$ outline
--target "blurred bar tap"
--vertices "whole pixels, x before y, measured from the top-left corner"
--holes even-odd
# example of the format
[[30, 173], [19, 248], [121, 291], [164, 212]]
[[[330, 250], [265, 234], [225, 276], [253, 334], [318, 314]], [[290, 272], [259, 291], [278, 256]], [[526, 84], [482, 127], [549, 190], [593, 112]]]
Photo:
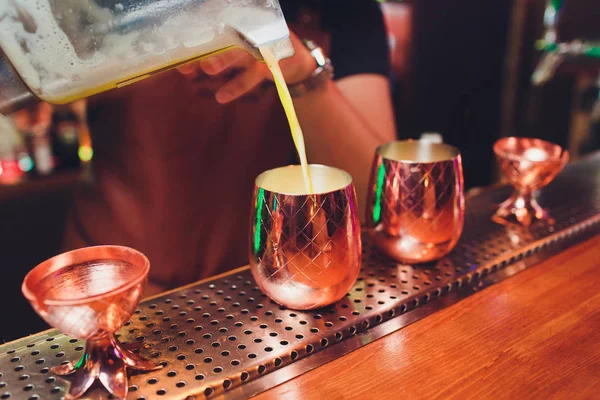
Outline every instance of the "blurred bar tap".
[[536, 41], [536, 48], [544, 53], [532, 75], [532, 83], [537, 86], [541, 85], [551, 79], [560, 65], [567, 61], [584, 60], [596, 60], [600, 61], [600, 40], [588, 39], [576, 39], [562, 42], [559, 40], [558, 27], [565, 0], [548, 0], [544, 13], [544, 25], [545, 29], [543, 39]]

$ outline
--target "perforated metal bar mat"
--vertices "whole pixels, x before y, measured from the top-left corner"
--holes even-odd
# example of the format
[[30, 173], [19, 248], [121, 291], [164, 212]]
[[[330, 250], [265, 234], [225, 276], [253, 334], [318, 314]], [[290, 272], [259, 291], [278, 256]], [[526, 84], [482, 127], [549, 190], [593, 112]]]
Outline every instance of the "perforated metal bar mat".
[[[382, 257], [365, 242], [363, 268], [356, 284], [343, 300], [328, 308], [310, 312], [292, 311], [276, 305], [260, 292], [248, 269], [206, 282], [142, 303], [136, 313], [118, 335], [122, 342], [144, 341], [143, 355], [165, 362], [162, 370], [130, 376], [129, 399], [226, 397], [237, 398], [249, 396], [315, 367], [472, 293], [485, 284], [499, 280], [576, 242], [600, 232], [600, 154], [570, 166], [540, 194], [540, 204], [549, 208], [556, 222], [553, 228], [526, 229], [499, 225], [490, 220], [495, 206], [510, 194], [511, 188], [505, 187], [488, 190], [467, 200], [465, 229], [459, 245], [450, 256], [432, 265], [415, 267], [396, 263]], [[77, 360], [83, 352], [84, 343], [52, 330], [0, 346], [0, 399], [61, 399], [68, 390], [68, 380], [51, 375], [49, 368], [67, 360]], [[102, 388], [95, 388], [87, 398], [111, 398]]]

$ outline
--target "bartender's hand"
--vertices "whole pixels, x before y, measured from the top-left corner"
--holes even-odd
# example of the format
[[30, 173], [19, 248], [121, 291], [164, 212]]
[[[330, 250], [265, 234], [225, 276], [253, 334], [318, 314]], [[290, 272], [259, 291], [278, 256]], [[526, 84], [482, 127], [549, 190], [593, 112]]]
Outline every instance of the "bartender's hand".
[[[184, 65], [177, 68], [183, 75], [195, 75], [197, 68], [214, 77], [233, 70], [240, 71], [219, 88], [215, 94], [216, 100], [222, 104], [228, 103], [246, 94], [267, 79], [272, 80], [272, 75], [264, 62], [259, 62], [252, 56], [240, 49], [233, 49], [197, 62]], [[306, 47], [294, 33], [290, 31], [290, 38], [295, 50], [294, 56], [280, 61], [281, 70], [288, 85], [300, 82], [309, 77], [316, 67], [316, 62]]]

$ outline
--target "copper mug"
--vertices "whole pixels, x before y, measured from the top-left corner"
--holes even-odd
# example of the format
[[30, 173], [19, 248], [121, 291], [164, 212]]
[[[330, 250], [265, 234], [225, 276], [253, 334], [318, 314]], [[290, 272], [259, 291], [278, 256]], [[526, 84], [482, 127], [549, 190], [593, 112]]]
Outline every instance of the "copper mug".
[[439, 259], [448, 254], [456, 245], [462, 233], [464, 222], [465, 205], [463, 176], [461, 156], [458, 149], [449, 145], [416, 141], [397, 141], [382, 145], [377, 149], [372, 168], [365, 218], [367, 232], [376, 247], [384, 254], [398, 261], [408, 263], [423, 263]]
[[340, 169], [319, 165], [309, 165], [313, 186], [313, 193], [309, 194], [305, 187], [300, 166], [293, 165], [269, 170], [258, 176], [255, 185], [252, 207], [249, 239], [251, 271], [261, 290], [277, 303], [292, 309], [306, 310], [324, 307], [342, 299], [357, 279], [361, 265], [361, 238], [355, 190], [351, 176]]

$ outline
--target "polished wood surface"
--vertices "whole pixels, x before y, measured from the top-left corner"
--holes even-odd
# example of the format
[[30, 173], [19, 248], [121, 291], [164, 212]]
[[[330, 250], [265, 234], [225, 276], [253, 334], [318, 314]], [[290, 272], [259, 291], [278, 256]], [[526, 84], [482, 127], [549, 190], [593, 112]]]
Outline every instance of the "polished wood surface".
[[453, 399], [488, 398], [499, 399], [552, 398], [585, 399], [600, 398], [600, 234], [589, 240], [411, 325], [388, 335], [349, 354], [256, 396], [254, 400], [283, 399], [407, 399], [424, 398]]

